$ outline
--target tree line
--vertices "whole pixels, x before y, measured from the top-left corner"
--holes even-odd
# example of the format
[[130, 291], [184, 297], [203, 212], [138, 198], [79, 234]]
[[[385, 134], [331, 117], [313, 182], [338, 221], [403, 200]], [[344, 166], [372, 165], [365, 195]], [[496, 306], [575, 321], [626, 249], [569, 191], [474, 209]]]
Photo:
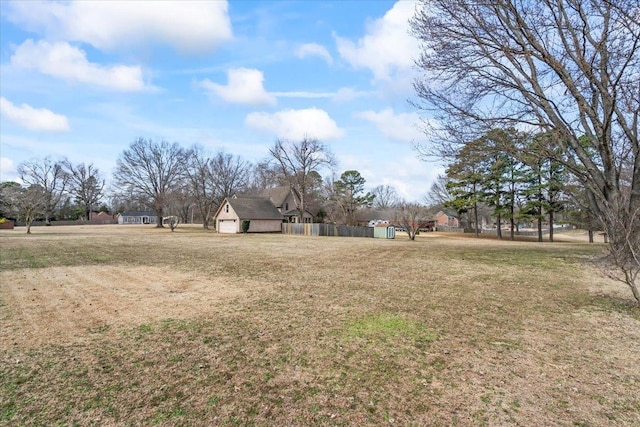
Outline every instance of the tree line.
[[[73, 210], [74, 216], [89, 219], [92, 209], [97, 207], [104, 194], [105, 180], [101, 178], [99, 171], [93, 164], [74, 164], [67, 159], [56, 161], [49, 157], [24, 162], [19, 165], [18, 171], [22, 184], [15, 182], [4, 182], [0, 184], [0, 215], [23, 220], [27, 226], [27, 233], [30, 233], [30, 228], [33, 221], [41, 217], [48, 225], [56, 213], [65, 210]], [[71, 200], [75, 200], [75, 208], [71, 209]]]
[[[553, 239], [553, 212], [567, 209], [566, 173], [549, 157], [517, 156], [524, 144], [542, 145], [543, 136], [528, 142], [525, 134], [509, 129], [493, 131], [461, 148], [447, 170], [447, 174], [433, 185], [430, 196], [424, 203], [403, 201], [392, 186], [381, 185], [367, 191], [365, 178], [356, 170], [346, 170], [338, 178], [334, 173], [336, 162], [328, 148], [316, 139], [304, 138], [299, 141], [278, 140], [269, 150], [269, 157], [255, 164], [223, 151], [211, 153], [198, 144], [185, 149], [181, 144], [137, 138], [118, 156], [110, 190], [105, 189], [105, 179], [93, 164], [73, 164], [66, 159], [55, 161], [49, 157], [22, 163], [18, 170], [23, 183], [2, 183], [0, 190], [0, 214], [20, 219], [26, 223], [28, 233], [33, 219], [42, 218], [48, 225], [53, 217], [60, 219], [90, 219], [91, 211], [98, 209], [112, 214], [132, 210], [153, 210], [157, 217], [156, 225], [162, 228], [166, 218], [171, 228], [196, 216], [206, 230], [210, 228], [216, 211], [225, 198], [238, 194], [255, 194], [266, 188], [285, 186], [295, 189], [299, 197], [297, 209], [299, 215], [311, 210], [315, 221], [356, 226], [362, 223], [362, 211], [373, 212], [406, 230], [411, 241], [441, 207], [451, 207], [463, 218], [473, 212], [474, 219], [465, 222], [479, 233], [478, 213], [483, 212], [497, 221], [497, 236], [501, 238], [503, 218], [511, 221], [511, 238], [519, 223], [537, 221], [541, 240], [543, 213], [549, 216], [550, 239]], [[579, 206], [572, 211], [575, 225], [593, 227], [585, 222], [585, 206]], [[319, 172], [331, 172], [325, 179]]]
[[[326, 221], [339, 224], [356, 225], [359, 219], [358, 214], [363, 208], [392, 209], [400, 205], [396, 190], [389, 186], [380, 186], [365, 192], [366, 179], [356, 170], [344, 171], [339, 178], [335, 177], [336, 160], [326, 145], [313, 138], [304, 138], [299, 141], [277, 140], [269, 150], [269, 157], [254, 164], [239, 156], [220, 151], [212, 153], [197, 145], [186, 148], [178, 144], [137, 137], [118, 157], [113, 173], [110, 188], [106, 188], [103, 174], [92, 164], [74, 164], [67, 159], [55, 160], [49, 157], [27, 161], [18, 166], [21, 183], [7, 182], [0, 184], [0, 215], [21, 220], [26, 224], [28, 234], [33, 220], [42, 219], [49, 225], [52, 219], [90, 219], [91, 212], [99, 209], [113, 214], [130, 210], [153, 210], [157, 217], [157, 227], [163, 227], [164, 219], [171, 218], [170, 227], [197, 216], [205, 229], [211, 228], [216, 210], [226, 198], [238, 194], [255, 194], [264, 189], [279, 186], [287, 186], [295, 190], [299, 197], [296, 208], [301, 222], [305, 211], [312, 211], [316, 221]], [[320, 173], [329, 171], [329, 176], [324, 179]]]
[[554, 225], [558, 214], [563, 214], [564, 221], [589, 231], [590, 241], [593, 241], [593, 231], [604, 230], [588, 204], [585, 190], [567, 168], [557, 141], [553, 141], [553, 134], [533, 134], [510, 129], [494, 129], [462, 146], [452, 157], [445, 172], [432, 186], [430, 193], [431, 199], [456, 211], [464, 221], [467, 228], [473, 229], [477, 238], [487, 215], [494, 219], [497, 238], [502, 239], [503, 228], [508, 228], [512, 241], [522, 224], [536, 224], [538, 241], [543, 241], [543, 225], [548, 228], [550, 242], [554, 239]]

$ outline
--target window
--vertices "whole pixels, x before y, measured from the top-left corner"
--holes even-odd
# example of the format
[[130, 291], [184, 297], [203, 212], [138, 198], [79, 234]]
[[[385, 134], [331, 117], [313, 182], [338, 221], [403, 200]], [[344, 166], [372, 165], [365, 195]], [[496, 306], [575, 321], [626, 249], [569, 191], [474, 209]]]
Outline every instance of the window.
[[285, 211], [288, 211], [289, 210], [289, 206], [288, 203], [289, 202], [285, 203]]
[[225, 208], [225, 212], [228, 213], [229, 211], [229, 204], [227, 204]]

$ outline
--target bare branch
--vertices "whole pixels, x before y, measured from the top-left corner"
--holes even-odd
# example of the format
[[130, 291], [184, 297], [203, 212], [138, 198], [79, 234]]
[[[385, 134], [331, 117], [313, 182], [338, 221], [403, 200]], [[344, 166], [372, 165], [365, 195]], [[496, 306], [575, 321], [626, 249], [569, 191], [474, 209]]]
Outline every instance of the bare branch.
[[299, 211], [299, 221], [304, 222], [303, 218], [306, 207], [306, 199], [313, 183], [312, 172], [317, 172], [323, 168], [328, 167], [333, 167], [335, 164], [335, 160], [332, 154], [326, 146], [314, 138], [305, 137], [301, 141], [297, 142], [282, 140], [277, 140], [273, 147], [269, 150], [272, 157], [278, 167], [280, 172], [284, 175], [290, 186], [297, 191], [300, 197], [297, 208]]
[[151, 208], [155, 210], [157, 217], [157, 226], [162, 228], [163, 211], [167, 201], [167, 196], [185, 172], [185, 151], [176, 143], [170, 144], [165, 141], [158, 143], [140, 137], [130, 145], [129, 149], [124, 151], [117, 160], [117, 164], [114, 174], [114, 181], [119, 188], [142, 200], [148, 201]]
[[559, 147], [557, 160], [578, 179], [590, 195], [591, 209], [602, 221], [609, 235], [612, 249], [638, 253], [638, 242], [625, 240], [616, 221], [622, 221], [624, 230], [638, 230], [634, 212], [640, 209], [640, 148], [638, 139], [640, 108], [640, 10], [637, 3], [624, 0], [499, 0], [484, 2], [473, 0], [423, 0], [422, 5], [411, 22], [413, 34], [422, 42], [422, 53], [416, 64], [425, 74], [414, 85], [419, 101], [414, 103], [438, 122], [438, 128], [426, 129], [433, 143], [417, 147], [421, 154], [439, 153], [448, 160], [458, 149], [491, 129], [514, 127], [536, 133], [552, 133]]

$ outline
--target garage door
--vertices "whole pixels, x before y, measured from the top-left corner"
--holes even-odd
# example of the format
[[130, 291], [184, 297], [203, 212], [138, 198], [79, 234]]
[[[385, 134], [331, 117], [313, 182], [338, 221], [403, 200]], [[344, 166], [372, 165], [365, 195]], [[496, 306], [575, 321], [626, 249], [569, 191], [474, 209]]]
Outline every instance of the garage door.
[[229, 220], [220, 220], [218, 224], [219, 226], [219, 230], [217, 230], [221, 233], [236, 233], [237, 231], [236, 224], [235, 220], [233, 220], [227, 219]]

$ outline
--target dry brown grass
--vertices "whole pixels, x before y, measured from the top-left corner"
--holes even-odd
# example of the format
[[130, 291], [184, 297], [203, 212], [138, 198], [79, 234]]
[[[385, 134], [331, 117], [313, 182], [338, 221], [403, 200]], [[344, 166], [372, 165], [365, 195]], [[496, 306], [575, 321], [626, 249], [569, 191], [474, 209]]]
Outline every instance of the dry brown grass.
[[0, 425], [438, 425], [640, 425], [640, 316], [625, 288], [599, 277], [586, 261], [603, 249], [599, 244], [505, 242], [434, 233], [420, 236], [417, 241], [344, 238], [320, 238], [274, 235], [221, 235], [183, 226], [174, 232], [133, 226], [35, 228], [29, 237], [19, 229], [0, 233]]

